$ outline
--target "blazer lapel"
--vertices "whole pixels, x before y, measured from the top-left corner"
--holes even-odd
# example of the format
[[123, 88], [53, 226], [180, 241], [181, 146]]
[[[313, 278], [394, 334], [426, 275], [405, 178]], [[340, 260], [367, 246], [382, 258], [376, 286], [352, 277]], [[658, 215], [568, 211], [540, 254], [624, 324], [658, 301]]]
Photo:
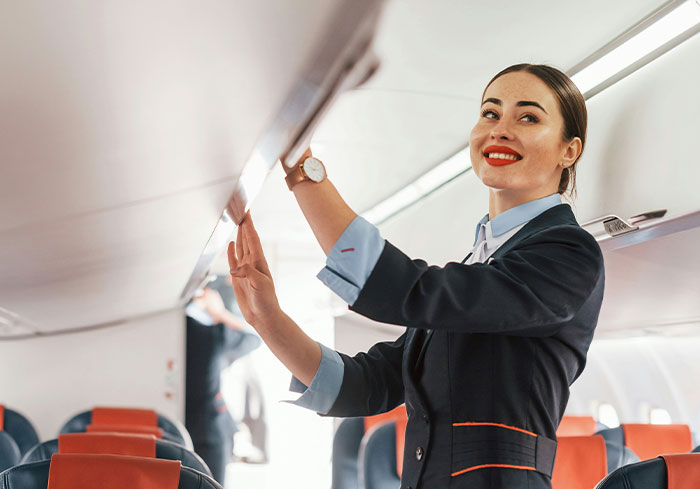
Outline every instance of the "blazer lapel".
[[526, 238], [540, 231], [552, 226], [562, 224], [570, 224], [578, 226], [578, 224], [569, 205], [567, 204], [561, 204], [553, 207], [542, 213], [531, 220], [494, 252], [490, 259], [498, 258], [506, 253]]

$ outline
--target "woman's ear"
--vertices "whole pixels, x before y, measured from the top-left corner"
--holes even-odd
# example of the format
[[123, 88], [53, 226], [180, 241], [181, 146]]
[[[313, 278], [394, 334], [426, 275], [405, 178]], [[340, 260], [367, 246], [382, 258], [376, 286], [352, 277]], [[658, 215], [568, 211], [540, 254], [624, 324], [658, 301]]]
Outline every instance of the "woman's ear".
[[582, 151], [582, 142], [579, 137], [575, 137], [567, 143], [564, 154], [562, 158], [562, 167], [566, 168], [571, 167], [580, 155]]

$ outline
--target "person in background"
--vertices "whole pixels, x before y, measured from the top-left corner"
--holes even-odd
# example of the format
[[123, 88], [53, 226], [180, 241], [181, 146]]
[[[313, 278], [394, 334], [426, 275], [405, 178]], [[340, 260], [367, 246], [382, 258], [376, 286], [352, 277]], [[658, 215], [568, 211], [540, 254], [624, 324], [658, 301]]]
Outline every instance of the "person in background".
[[192, 437], [195, 451], [201, 456], [210, 468], [215, 479], [223, 486], [225, 482], [225, 471], [233, 450], [233, 436], [236, 430], [235, 423], [227, 407], [221, 392], [221, 373], [235, 361], [257, 348], [262, 342], [239, 315], [233, 314], [237, 309], [228, 277], [218, 277], [205, 288], [202, 295], [192, 300], [186, 308], [187, 331], [186, 336], [186, 395], [185, 424]]

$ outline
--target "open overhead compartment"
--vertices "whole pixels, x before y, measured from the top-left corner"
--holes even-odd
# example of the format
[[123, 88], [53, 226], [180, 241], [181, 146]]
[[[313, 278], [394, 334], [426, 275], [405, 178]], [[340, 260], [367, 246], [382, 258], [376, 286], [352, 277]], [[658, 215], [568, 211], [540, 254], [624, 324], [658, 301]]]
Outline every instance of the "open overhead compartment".
[[271, 167], [286, 150], [296, 155], [339, 90], [360, 82], [377, 64], [369, 49], [382, 2], [378, 0], [343, 1], [335, 0], [208, 2], [161, 1], [131, 5], [112, 0], [94, 3], [71, 0], [55, 4], [31, 0], [0, 6], [2, 77], [0, 84], [0, 159], [3, 165], [0, 186], [0, 306], [14, 317], [11, 325], [0, 328], [18, 338], [19, 324], [28, 335], [118, 322], [180, 306], [204, 272], [202, 251], [226, 207], [231, 221], [239, 220]]

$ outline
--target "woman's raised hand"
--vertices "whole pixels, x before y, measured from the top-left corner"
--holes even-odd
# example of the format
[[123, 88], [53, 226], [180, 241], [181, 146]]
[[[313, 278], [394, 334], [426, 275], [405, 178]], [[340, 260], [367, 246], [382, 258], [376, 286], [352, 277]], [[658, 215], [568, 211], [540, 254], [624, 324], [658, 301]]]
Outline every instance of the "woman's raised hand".
[[249, 212], [239, 226], [236, 241], [229, 242], [228, 257], [233, 288], [236, 299], [246, 321], [254, 327], [261, 325], [265, 322], [274, 321], [281, 312], [275, 292], [273, 280], [263, 252], [259, 237], [253, 225], [252, 219]]

